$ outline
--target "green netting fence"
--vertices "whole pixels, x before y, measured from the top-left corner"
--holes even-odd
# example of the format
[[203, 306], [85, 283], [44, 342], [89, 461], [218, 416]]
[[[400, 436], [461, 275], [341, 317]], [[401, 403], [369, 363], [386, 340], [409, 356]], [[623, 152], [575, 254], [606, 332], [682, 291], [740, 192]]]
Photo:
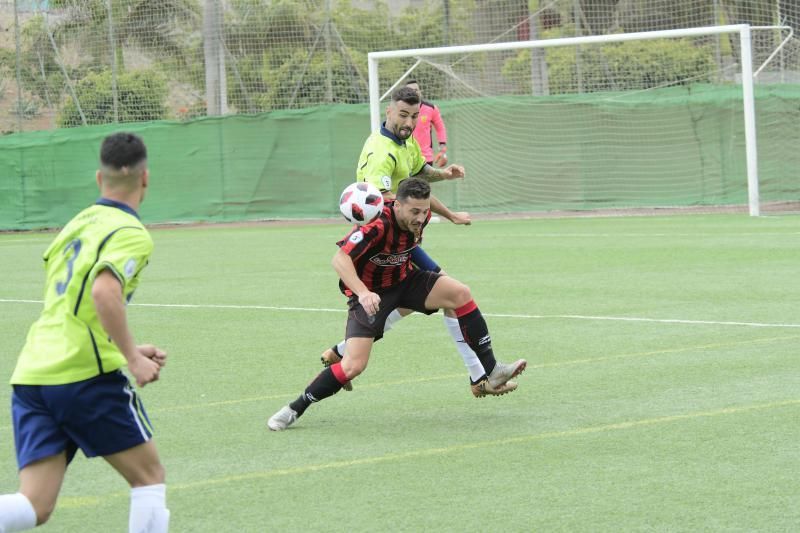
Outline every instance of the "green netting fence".
[[[433, 191], [451, 207], [474, 212], [741, 204], [747, 203], [741, 92], [739, 87], [696, 86], [644, 92], [637, 95], [581, 95], [448, 101], [440, 102], [448, 127], [451, 162], [463, 163], [468, 170], [465, 182], [436, 184]], [[356, 160], [368, 131], [369, 113], [366, 104], [326, 106], [253, 115], [87, 127], [15, 134], [0, 138], [0, 228], [15, 230], [60, 226], [98, 196], [94, 176], [101, 139], [112, 131], [127, 130], [141, 134], [150, 148], [151, 185], [140, 213], [147, 223], [337, 217], [337, 199], [342, 188], [353, 180]], [[759, 163], [762, 198], [767, 201], [795, 201], [800, 195], [800, 85], [756, 86]], [[513, 125], [495, 120], [498, 114], [514, 116], [514, 127], [531, 130], [522, 143], [510, 144], [503, 131]], [[670, 130], [668, 135], [640, 135], [636, 127], [657, 120]]]

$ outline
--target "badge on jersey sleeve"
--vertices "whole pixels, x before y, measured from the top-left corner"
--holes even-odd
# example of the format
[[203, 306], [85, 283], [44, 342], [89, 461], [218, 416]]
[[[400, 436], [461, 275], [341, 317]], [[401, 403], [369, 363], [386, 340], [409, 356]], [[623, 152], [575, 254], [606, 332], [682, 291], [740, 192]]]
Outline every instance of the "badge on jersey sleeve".
[[355, 232], [350, 236], [349, 241], [354, 244], [356, 244], [362, 241], [364, 237], [364, 236], [361, 230]]
[[124, 274], [126, 278], [131, 278], [136, 270], [137, 262], [135, 258], [130, 258], [125, 264], [123, 270]]
[[381, 177], [381, 182], [383, 186], [384, 189], [390, 191], [392, 190], [392, 180], [390, 176], [385, 175]]

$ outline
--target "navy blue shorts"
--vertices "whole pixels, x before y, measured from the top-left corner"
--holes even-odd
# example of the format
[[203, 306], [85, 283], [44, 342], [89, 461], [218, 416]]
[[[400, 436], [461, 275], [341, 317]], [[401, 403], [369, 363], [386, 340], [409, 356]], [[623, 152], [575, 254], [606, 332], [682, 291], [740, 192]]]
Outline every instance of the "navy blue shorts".
[[79, 447], [87, 457], [104, 456], [123, 451], [148, 441], [152, 435], [152, 428], [143, 406], [124, 373], [118, 370], [83, 381], [61, 385], [14, 385], [12, 397], [12, 415], [18, 466], [19, 470], [35, 461], [67, 451], [67, 462], [72, 460]]
[[421, 270], [436, 272], [440, 272], [441, 268], [423, 249], [418, 246], [413, 248], [410, 255], [411, 262]]

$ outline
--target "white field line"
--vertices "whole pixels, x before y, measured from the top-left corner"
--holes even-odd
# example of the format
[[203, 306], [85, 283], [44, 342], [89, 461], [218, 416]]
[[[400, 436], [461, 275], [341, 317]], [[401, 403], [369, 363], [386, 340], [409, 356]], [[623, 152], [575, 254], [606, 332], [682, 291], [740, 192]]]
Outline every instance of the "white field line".
[[756, 236], [793, 236], [800, 235], [800, 232], [745, 232], [733, 234], [729, 233], [700, 233], [654, 232], [636, 233], [628, 232], [622, 233], [618, 232], [598, 233], [579, 232], [565, 233], [534, 232], [516, 233], [509, 233], [503, 235], [507, 236], [513, 236], [557, 238], [614, 238], [631, 237], [635, 238], [642, 237], [689, 237], [693, 238], [704, 237], [723, 237], [738, 238]]
[[[445, 457], [471, 453], [473, 450], [486, 449], [496, 450], [505, 446], [529, 445], [534, 442], [578, 438], [594, 435], [604, 436], [617, 432], [669, 425], [702, 419], [742, 414], [784, 408], [794, 408], [800, 404], [799, 398], [767, 403], [746, 405], [615, 422], [590, 426], [582, 426], [559, 431], [547, 431], [487, 440], [480, 440], [440, 447], [409, 449], [372, 456], [308, 464], [265, 470], [252, 470], [170, 484], [170, 490], [185, 491], [208, 491], [210, 487], [235, 483], [255, 482], [270, 479], [309, 474], [324, 471], [345, 471], [351, 468], [409, 461], [413, 462], [425, 457]], [[62, 508], [96, 507], [112, 499], [128, 498], [129, 491], [118, 491], [104, 494], [72, 497], [63, 495], [59, 500]]]
[[51, 236], [46, 236], [39, 238], [18, 238], [0, 239], [0, 244], [13, 244], [23, 242], [34, 242], [49, 243], [48, 239]]
[[[572, 237], [579, 238], [609, 238], [632, 237], [689, 237], [693, 238], [704, 237], [730, 237], [737, 238], [753, 236], [793, 236], [800, 235], [800, 231], [761, 231], [755, 230], [735, 233], [717, 232], [700, 232], [696, 233], [674, 232], [667, 231], [663, 232], [545, 232], [527, 231], [523, 233], [516, 233], [512, 235], [522, 235], [529, 237], [566, 238]], [[49, 244], [52, 240], [52, 235], [45, 235], [40, 238], [32, 237], [3, 239], [0, 233], [0, 245], [8, 244], [29, 243]], [[225, 224], [219, 224], [220, 228]], [[175, 229], [171, 227], [163, 229]]]
[[[551, 315], [485, 313], [484, 316], [495, 318], [539, 319], [566, 319], [573, 320], [606, 321], [641, 322], [671, 324], [756, 327], [761, 328], [800, 328], [800, 324], [786, 323], [770, 323], [739, 321], [691, 320], [685, 319], [665, 319], [642, 317], [575, 315], [559, 314]], [[328, 313], [345, 313], [347, 309], [300, 307], [248, 305], [196, 304], [168, 304], [146, 303], [133, 303], [132, 306], [161, 308], [212, 309], [258, 310]], [[0, 303], [42, 304], [42, 300], [18, 299], [8, 299], [0, 298]]]

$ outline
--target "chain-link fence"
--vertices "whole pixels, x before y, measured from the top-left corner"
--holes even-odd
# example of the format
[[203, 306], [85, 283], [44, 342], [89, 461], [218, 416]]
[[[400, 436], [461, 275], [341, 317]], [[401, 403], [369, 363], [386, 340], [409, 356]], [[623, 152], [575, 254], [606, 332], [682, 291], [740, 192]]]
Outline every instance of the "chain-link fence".
[[[371, 51], [575, 36], [744, 23], [760, 26], [784, 26], [754, 32], [755, 68], [777, 51], [760, 77], [760, 81], [800, 83], [800, 41], [794, 36], [778, 51], [781, 41], [800, 25], [800, 2], [794, 0], [474, 0], [137, 0], [5, 0], [0, 1], [0, 110], [0, 130], [6, 133], [106, 123], [191, 118], [209, 115], [248, 114], [336, 103], [367, 103], [367, 53]], [[425, 69], [414, 74], [423, 79], [427, 98], [449, 99], [447, 84], [425, 83]], [[719, 66], [735, 54], [725, 53], [737, 44], [720, 38], [715, 44]], [[499, 75], [515, 65], [485, 65]]]

